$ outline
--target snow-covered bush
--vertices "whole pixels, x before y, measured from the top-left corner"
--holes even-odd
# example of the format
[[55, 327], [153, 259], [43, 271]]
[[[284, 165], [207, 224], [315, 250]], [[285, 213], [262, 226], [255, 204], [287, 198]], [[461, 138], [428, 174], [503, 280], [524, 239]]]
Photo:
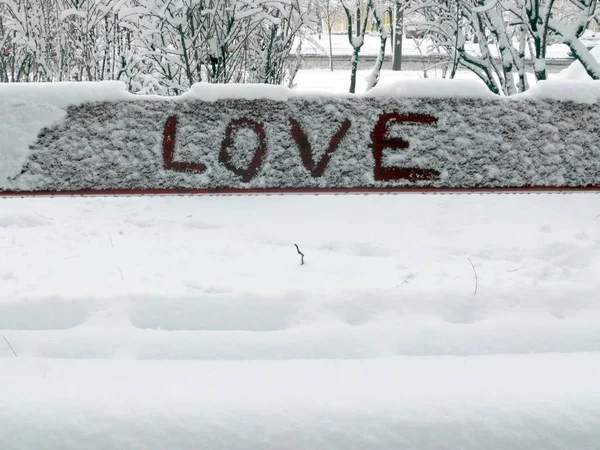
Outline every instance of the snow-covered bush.
[[114, 80], [125, 81], [132, 92], [175, 94], [200, 81], [219, 83], [235, 82], [290, 83], [296, 70], [296, 62], [288, 57], [292, 43], [306, 27], [313, 23], [306, 6], [298, 0], [265, 1], [260, 0], [0, 0], [0, 79], [4, 82], [81, 80], [85, 81]]

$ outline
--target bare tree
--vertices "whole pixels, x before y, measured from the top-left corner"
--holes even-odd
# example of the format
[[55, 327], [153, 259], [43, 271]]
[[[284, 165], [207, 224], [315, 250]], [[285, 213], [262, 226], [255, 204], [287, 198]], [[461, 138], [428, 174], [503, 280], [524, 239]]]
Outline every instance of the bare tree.
[[360, 51], [364, 44], [365, 35], [370, 16], [372, 9], [372, 0], [341, 0], [343, 8], [347, 18], [347, 33], [349, 42], [353, 49], [351, 64], [351, 79], [349, 93], [355, 93], [356, 89], [356, 78]]
[[335, 23], [341, 20], [343, 14], [343, 9], [341, 4], [341, 0], [315, 0], [315, 12], [316, 10], [318, 20], [320, 20], [319, 26], [324, 25], [328, 38], [330, 70], [334, 71], [333, 62], [333, 51], [332, 34]]

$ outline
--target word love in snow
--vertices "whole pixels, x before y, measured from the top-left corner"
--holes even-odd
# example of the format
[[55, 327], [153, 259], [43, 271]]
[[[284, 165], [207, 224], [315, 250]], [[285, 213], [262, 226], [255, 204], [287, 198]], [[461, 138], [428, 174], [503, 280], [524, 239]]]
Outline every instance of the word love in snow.
[[[264, 124], [248, 118], [231, 119], [225, 130], [225, 136], [221, 143], [218, 160], [226, 169], [239, 176], [244, 183], [250, 182], [259, 172], [263, 164], [267, 150], [267, 136]], [[371, 133], [371, 146], [374, 162], [374, 181], [410, 180], [408, 181], [431, 180], [439, 177], [440, 172], [432, 169], [386, 166], [383, 162], [383, 154], [386, 149], [399, 150], [408, 149], [409, 143], [400, 137], [387, 137], [389, 128], [395, 124], [428, 125], [435, 125], [439, 119], [430, 115], [413, 113], [404, 114], [392, 112], [380, 114], [378, 120]], [[313, 178], [319, 178], [324, 174], [334, 154], [352, 126], [350, 119], [344, 120], [329, 141], [327, 149], [316, 162], [311, 143], [300, 123], [293, 118], [289, 118], [290, 134], [298, 148], [303, 166]], [[177, 116], [170, 116], [164, 125], [162, 155], [165, 169], [181, 172], [204, 173], [208, 167], [203, 163], [176, 161], [176, 153], [178, 120]], [[255, 133], [258, 143], [247, 167], [239, 167], [233, 164], [231, 154], [234, 143], [235, 132], [246, 129]]]

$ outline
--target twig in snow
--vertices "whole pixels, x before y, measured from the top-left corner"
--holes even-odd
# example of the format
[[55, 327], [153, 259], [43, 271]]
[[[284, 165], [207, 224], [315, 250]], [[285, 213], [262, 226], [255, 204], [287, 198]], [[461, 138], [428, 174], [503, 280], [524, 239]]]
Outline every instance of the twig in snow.
[[33, 212], [40, 217], [41, 217], [48, 220], [53, 220], [55, 219], [45, 216], [44, 216], [38, 213], [34, 210]]
[[119, 266], [117, 266], [118, 269], [120, 273], [121, 277], [124, 282], [125, 279], [123, 273]]
[[109, 232], [108, 234], [110, 242], [112, 248], [114, 248], [114, 247], [111, 234]]
[[595, 219], [596, 222], [600, 217], [600, 214], [598, 214]]
[[474, 297], [476, 296], [478, 288], [478, 278], [476, 270], [470, 258], [468, 258], [468, 260], [470, 263], [472, 267], [474, 273], [475, 279]]
[[413, 273], [411, 273], [403, 280], [401, 284], [407, 284], [414, 279], [416, 275]]
[[304, 256], [305, 256], [300, 250], [297, 244], [294, 244], [296, 248], [299, 255], [301, 255], [301, 265], [304, 265]]
[[3, 337], [8, 346], [16, 358], [18, 356], [14, 349], [6, 337], [6, 336], [3, 335]]

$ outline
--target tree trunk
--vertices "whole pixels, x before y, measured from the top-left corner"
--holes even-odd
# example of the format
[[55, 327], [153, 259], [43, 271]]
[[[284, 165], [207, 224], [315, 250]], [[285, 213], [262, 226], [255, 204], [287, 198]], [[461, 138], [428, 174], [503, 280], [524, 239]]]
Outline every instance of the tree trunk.
[[351, 76], [350, 93], [354, 94], [356, 89], [356, 81], [357, 69], [359, 57], [360, 47], [356, 47], [358, 48], [354, 48], [353, 54], [351, 62]]
[[401, 71], [402, 50], [403, 30], [403, 9], [402, 0], [396, 0], [395, 5], [395, 11], [394, 18], [395, 18], [393, 42], [394, 42], [393, 60], [392, 69], [395, 71]]
[[329, 42], [329, 57], [330, 67], [330, 71], [334, 72], [333, 57], [333, 52], [332, 39], [331, 32], [332, 34], [332, 29], [330, 26], [328, 30]]
[[380, 40], [380, 48], [376, 62], [374, 67], [371, 73], [367, 78], [367, 91], [371, 89], [377, 85], [380, 79], [381, 69], [384, 61], [385, 53], [385, 49], [387, 41], [387, 36], [384, 31], [382, 27], [380, 27], [382, 32]]

